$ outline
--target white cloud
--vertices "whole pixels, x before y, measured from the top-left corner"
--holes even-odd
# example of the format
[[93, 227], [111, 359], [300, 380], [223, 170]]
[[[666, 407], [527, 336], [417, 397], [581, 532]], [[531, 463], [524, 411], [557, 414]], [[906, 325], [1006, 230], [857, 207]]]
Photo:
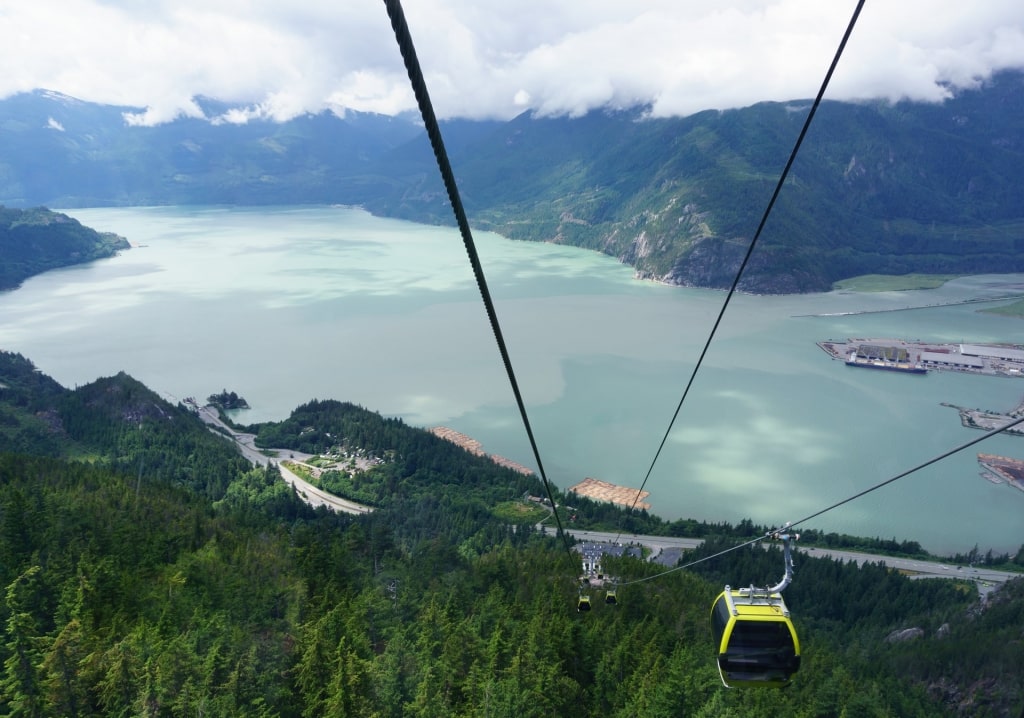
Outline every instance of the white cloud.
[[65, 132], [64, 126], [58, 121], [52, 117], [49, 117], [47, 123], [47, 128], [56, 130], [60, 132]]
[[191, 117], [200, 118], [205, 116], [202, 110], [193, 99], [183, 97], [178, 99], [171, 98], [170, 100], [151, 104], [143, 111], [139, 112], [123, 111], [122, 116], [126, 124], [132, 126], [152, 126], [172, 121], [180, 117]]
[[[655, 115], [671, 115], [749, 105], [759, 101], [813, 97], [852, 13], [854, 1], [788, 0], [647, 0], [641, 4], [607, 0], [509, 0], [501, 4], [460, 0], [406, 0], [405, 11], [437, 113], [442, 117], [511, 117], [529, 108], [547, 114], [578, 114], [596, 107], [650, 104]], [[391, 114], [414, 108], [414, 100], [383, 4], [313, 0], [286, 4], [275, 0], [181, 0], [138, 3], [125, 0], [49, 0], [45, 3], [8, 3], [0, 12], [0, 96], [45, 87], [82, 99], [139, 108], [125, 116], [128, 122], [148, 124], [197, 114], [196, 96], [211, 97], [246, 107], [219, 120], [238, 123], [255, 117], [285, 119], [306, 112], [353, 109]], [[828, 93], [834, 99], [888, 98], [939, 101], [956, 88], [973, 86], [1002, 68], [1024, 68], [1024, 15], [1017, 0], [987, 0], [983, 4], [949, 0], [904, 0], [867, 4]]]

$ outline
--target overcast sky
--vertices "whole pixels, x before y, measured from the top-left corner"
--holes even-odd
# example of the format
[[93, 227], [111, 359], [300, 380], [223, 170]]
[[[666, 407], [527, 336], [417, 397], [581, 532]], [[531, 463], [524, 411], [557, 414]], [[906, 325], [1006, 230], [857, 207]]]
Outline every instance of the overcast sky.
[[[746, 106], [762, 100], [813, 98], [852, 14], [854, 0], [405, 0], [403, 5], [438, 117], [509, 118], [529, 109], [546, 114], [578, 114], [593, 108], [651, 104], [654, 115], [685, 115], [702, 110]], [[135, 121], [158, 122], [199, 111], [192, 98], [204, 95], [238, 104], [246, 109], [231, 116], [236, 122], [257, 114], [285, 120], [299, 113], [348, 108], [391, 114], [416, 107], [382, 0], [0, 0], [0, 97], [45, 87], [80, 99], [143, 108]], [[899, 98], [939, 101], [954, 88], [973, 86], [1002, 68], [1024, 68], [1024, 2], [1020, 0], [868, 0], [827, 96], [834, 99]]]

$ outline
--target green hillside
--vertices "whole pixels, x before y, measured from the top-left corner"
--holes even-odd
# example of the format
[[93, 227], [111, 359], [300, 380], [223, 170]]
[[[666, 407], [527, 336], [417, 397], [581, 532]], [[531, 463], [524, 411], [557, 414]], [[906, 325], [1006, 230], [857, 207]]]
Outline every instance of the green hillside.
[[17, 287], [25, 279], [48, 270], [112, 256], [120, 250], [129, 248], [128, 240], [111, 233], [102, 233], [81, 225], [78, 221], [63, 214], [52, 212], [44, 208], [22, 210], [0, 206], [0, 290]]
[[[635, 559], [606, 559], [606, 568], [623, 582], [616, 607], [599, 602], [588, 615], [575, 612], [578, 569], [561, 544], [522, 525], [515, 530], [493, 511], [514, 492], [538, 490], [537, 481], [470, 455], [426, 432], [340, 401], [309, 402], [283, 422], [259, 426], [261, 441], [378, 457], [363, 486], [380, 502], [374, 513], [356, 517], [307, 508], [270, 466], [253, 467], [183, 406], [172, 406], [123, 373], [68, 391], [40, 374], [22, 356], [3, 354], [0, 377], [5, 432], [0, 434], [0, 714], [40, 716], [130, 715], [175, 716], [755, 716], [1015, 716], [1024, 700], [1020, 627], [1024, 613], [1024, 580], [1009, 583], [980, 605], [973, 586], [948, 580], [914, 581], [876, 565], [861, 568], [825, 559], [802, 558], [787, 598], [803, 642], [803, 667], [788, 690], [725, 690], [720, 684], [710, 640], [709, 605], [723, 582], [774, 581], [782, 568], [779, 551], [748, 548], [681, 572], [630, 585], [663, 569]], [[702, 551], [708, 556], [755, 527], [717, 526]], [[889, 642], [886, 636], [909, 627], [922, 629], [916, 641]], [[37, 455], [34, 440], [51, 456]]]
[[[514, 238], [571, 244], [605, 252], [635, 267], [640, 276], [690, 286], [728, 288], [754, 234], [811, 105], [796, 100], [671, 119], [645, 119], [641, 112], [595, 112], [578, 119], [522, 116], [467, 147], [450, 154], [471, 222]], [[964, 92], [940, 105], [824, 102], [818, 112], [739, 287], [761, 293], [824, 291], [837, 281], [864, 274], [962, 274], [1024, 271], [1024, 212], [1017, 196], [1024, 177], [1024, 74], [1007, 73], [980, 90]], [[378, 212], [450, 223], [450, 211], [429, 175], [406, 188], [400, 204], [390, 197], [368, 204]]]

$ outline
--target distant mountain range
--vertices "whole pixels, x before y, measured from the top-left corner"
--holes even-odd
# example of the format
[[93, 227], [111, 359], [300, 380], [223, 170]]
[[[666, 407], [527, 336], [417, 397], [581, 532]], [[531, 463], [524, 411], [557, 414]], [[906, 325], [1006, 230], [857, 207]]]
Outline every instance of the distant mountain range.
[[[642, 109], [619, 113], [595, 112], [579, 118], [540, 118], [527, 114], [508, 122], [447, 122], [442, 131], [472, 224], [514, 238], [565, 243], [599, 250], [634, 266], [639, 276], [685, 286], [729, 287], [811, 105], [807, 100], [722, 111], [710, 111], [679, 119], [644, 119]], [[827, 290], [836, 280], [864, 274], [1021, 272], [1024, 264], [1024, 73], [1003, 73], [976, 90], [962, 92], [942, 105], [826, 102], [821, 107], [741, 283], [744, 291], [771, 293]], [[241, 124], [227, 121], [231, 108], [211, 100], [198, 101], [209, 119], [186, 118], [153, 127], [134, 126], [125, 119], [140, 108], [95, 105], [41, 90], [0, 100], [0, 205], [58, 207], [161, 204], [352, 204], [381, 215], [433, 223], [454, 222], [427, 139], [416, 120], [354, 113], [309, 115], [284, 123], [256, 120]]]

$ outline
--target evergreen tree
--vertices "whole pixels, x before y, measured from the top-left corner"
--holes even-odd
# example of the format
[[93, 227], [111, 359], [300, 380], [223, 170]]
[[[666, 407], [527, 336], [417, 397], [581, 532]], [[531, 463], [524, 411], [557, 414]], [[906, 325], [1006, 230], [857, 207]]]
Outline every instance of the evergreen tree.
[[1, 692], [9, 714], [12, 718], [24, 716], [33, 718], [44, 714], [43, 685], [40, 667], [45, 641], [40, 633], [41, 627], [33, 609], [38, 605], [38, 595], [41, 589], [40, 580], [40, 566], [34, 565], [24, 571], [7, 586], [5, 592], [4, 607], [7, 618], [5, 624], [4, 646], [7, 654], [4, 664], [3, 679], [0, 683]]

